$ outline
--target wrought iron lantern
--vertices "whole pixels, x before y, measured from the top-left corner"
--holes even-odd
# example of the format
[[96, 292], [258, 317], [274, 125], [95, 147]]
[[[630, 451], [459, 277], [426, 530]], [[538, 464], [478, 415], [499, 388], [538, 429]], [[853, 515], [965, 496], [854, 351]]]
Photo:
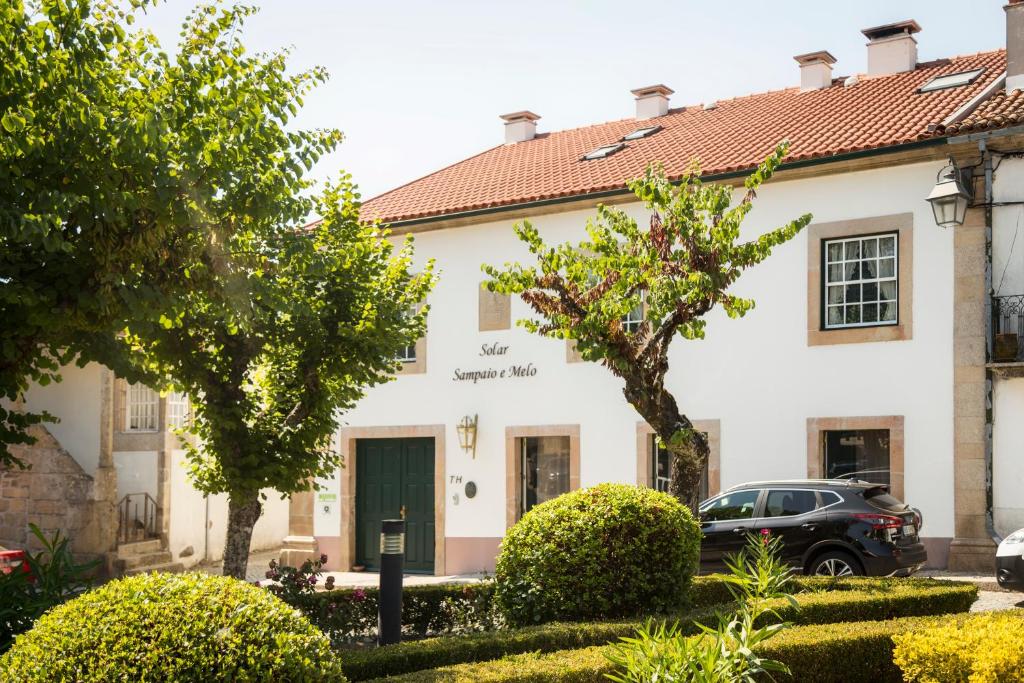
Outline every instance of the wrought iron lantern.
[[475, 414], [471, 417], [468, 415], [464, 416], [457, 425], [458, 436], [461, 448], [465, 451], [471, 451], [473, 459], [475, 456], [475, 451], [477, 435], [478, 416]]
[[972, 193], [963, 184], [960, 170], [951, 158], [950, 163], [939, 172], [936, 184], [927, 198], [932, 207], [936, 224], [945, 228], [958, 226], [963, 224]]

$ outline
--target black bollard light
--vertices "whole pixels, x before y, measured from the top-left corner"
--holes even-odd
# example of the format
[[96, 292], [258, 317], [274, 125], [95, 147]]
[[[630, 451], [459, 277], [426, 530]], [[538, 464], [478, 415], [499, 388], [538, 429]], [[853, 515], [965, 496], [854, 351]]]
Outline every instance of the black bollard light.
[[378, 645], [398, 644], [401, 640], [402, 596], [402, 578], [404, 558], [405, 522], [400, 520], [383, 520], [380, 544], [379, 607], [378, 630]]

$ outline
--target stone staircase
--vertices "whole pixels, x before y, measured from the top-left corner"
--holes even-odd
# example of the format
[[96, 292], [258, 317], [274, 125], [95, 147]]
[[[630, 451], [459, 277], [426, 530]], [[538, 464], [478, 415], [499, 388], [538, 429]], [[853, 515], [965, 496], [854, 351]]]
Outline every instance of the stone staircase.
[[161, 572], [181, 572], [185, 570], [182, 562], [175, 562], [170, 552], [162, 546], [162, 542], [158, 539], [153, 539], [119, 544], [113, 564], [115, 574], [126, 576], [154, 571]]

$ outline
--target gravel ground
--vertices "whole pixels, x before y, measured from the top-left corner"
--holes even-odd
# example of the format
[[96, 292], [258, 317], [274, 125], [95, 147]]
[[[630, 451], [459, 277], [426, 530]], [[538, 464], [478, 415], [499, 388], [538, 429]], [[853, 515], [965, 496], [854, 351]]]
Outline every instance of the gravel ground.
[[1017, 608], [1021, 609], [1024, 608], [1024, 593], [1020, 592], [996, 591], [991, 591], [983, 590], [979, 592], [979, 598], [971, 608], [971, 612], [979, 612]]

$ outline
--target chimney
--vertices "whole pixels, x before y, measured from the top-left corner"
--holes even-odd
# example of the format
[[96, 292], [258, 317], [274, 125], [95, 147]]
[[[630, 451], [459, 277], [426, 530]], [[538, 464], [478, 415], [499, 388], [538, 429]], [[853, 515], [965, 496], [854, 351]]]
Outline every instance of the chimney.
[[669, 96], [675, 92], [664, 84], [658, 84], [636, 89], [630, 91], [636, 97], [636, 120], [643, 120], [663, 116], [668, 113], [669, 105]]
[[921, 27], [913, 20], [904, 21], [866, 29], [861, 32], [869, 39], [868, 48], [868, 76], [887, 75], [911, 71], [917, 67], [917, 41], [912, 35], [921, 31]]
[[537, 121], [541, 117], [531, 111], [520, 111], [502, 115], [499, 117], [505, 121], [505, 144], [513, 144], [530, 140], [536, 136]]
[[811, 91], [825, 88], [830, 86], [832, 82], [832, 65], [836, 63], [836, 58], [827, 51], [818, 51], [795, 56], [800, 69], [801, 91]]
[[1007, 66], [1006, 91], [1024, 89], [1024, 0], [1010, 0], [1004, 8], [1006, 15], [1006, 36]]

